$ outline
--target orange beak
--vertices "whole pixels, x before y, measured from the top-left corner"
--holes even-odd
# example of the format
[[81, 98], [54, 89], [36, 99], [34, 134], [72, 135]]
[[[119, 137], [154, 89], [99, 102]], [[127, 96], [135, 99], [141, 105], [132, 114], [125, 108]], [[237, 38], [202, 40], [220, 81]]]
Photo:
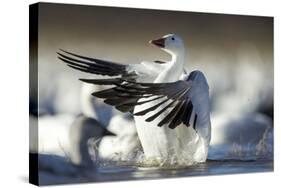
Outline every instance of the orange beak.
[[149, 41], [149, 43], [153, 44], [158, 47], [163, 48], [165, 47], [165, 38], [159, 38], [161, 39], [157, 39]]

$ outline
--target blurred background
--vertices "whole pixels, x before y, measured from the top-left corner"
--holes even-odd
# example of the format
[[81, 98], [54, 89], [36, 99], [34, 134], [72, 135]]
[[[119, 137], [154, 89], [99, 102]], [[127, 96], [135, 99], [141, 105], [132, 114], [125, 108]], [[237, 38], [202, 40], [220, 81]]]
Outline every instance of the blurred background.
[[[208, 160], [272, 160], [273, 152], [273, 57], [273, 18], [267, 17], [232, 15], [150, 10], [55, 4], [41, 3], [39, 7], [38, 76], [38, 85], [39, 101], [36, 101], [36, 94], [37, 80], [31, 80], [30, 109], [31, 129], [38, 126], [39, 138], [38, 149], [36, 144], [37, 140], [31, 138], [30, 153], [40, 153], [39, 164], [42, 182], [65, 182], [65, 179], [59, 180], [52, 176], [53, 172], [76, 178], [78, 165], [81, 177], [81, 166], [96, 169], [98, 165], [109, 166], [115, 161], [125, 161], [129, 164], [142, 161], [143, 157], [132, 117], [127, 114], [122, 114], [106, 105], [102, 101], [89, 96], [93, 92], [103, 88], [83, 84], [77, 78], [96, 77], [69, 68], [57, 58], [57, 50], [62, 49], [86, 56], [109, 60], [126, 64], [138, 63], [142, 61], [169, 60], [169, 56], [158, 49], [150, 45], [148, 41], [169, 33], [176, 33], [182, 37], [186, 45], [187, 55], [186, 70], [191, 71], [197, 69], [203, 71], [210, 85], [212, 136]], [[37, 106], [39, 115], [38, 125], [35, 118]]]

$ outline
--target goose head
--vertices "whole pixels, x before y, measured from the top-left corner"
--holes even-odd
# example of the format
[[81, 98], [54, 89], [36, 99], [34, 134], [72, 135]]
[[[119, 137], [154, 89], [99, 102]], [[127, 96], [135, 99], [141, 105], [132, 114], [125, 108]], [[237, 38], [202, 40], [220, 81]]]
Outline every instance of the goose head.
[[149, 43], [150, 43], [158, 47], [162, 50], [163, 50], [171, 55], [178, 55], [180, 53], [184, 52], [185, 49], [183, 40], [177, 35], [175, 34], [168, 34], [161, 37], [161, 38], [149, 41]]

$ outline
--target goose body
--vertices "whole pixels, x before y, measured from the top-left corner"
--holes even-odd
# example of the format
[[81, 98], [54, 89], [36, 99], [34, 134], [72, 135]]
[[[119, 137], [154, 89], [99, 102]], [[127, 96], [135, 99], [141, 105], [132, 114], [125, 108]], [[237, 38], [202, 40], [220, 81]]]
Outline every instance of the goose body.
[[[198, 133], [194, 126], [185, 126], [182, 122], [176, 129], [172, 129], [165, 125], [158, 127], [157, 123], [166, 117], [169, 113], [169, 111], [164, 112], [156, 119], [152, 122], [144, 121], [155, 112], [150, 112], [142, 116], [135, 116], [136, 128], [144, 150], [145, 155], [149, 161], [157, 164], [158, 162], [162, 164], [166, 162], [169, 164], [174, 162], [183, 165], [192, 164], [198, 162], [204, 162], [207, 158], [209, 142], [210, 142], [210, 131], [211, 125], [210, 121], [208, 84], [204, 76], [201, 72], [197, 71], [192, 73], [196, 77], [192, 79], [196, 85], [190, 92], [191, 100], [193, 103], [194, 111], [191, 115], [189, 123], [194, 125], [195, 117], [195, 112], [197, 115], [197, 126], [203, 128], [202, 135]], [[167, 65], [155, 79], [150, 81], [156, 83], [160, 83], [175, 82], [179, 80], [188, 80], [189, 73], [185, 73], [183, 66], [185, 62], [185, 50], [183, 49], [172, 58], [171, 62], [168, 62]], [[141, 105], [137, 105], [134, 110], [135, 113], [151, 107], [159, 103], [161, 99]], [[160, 106], [156, 111], [162, 110]], [[142, 102], [144, 99], [140, 99]]]

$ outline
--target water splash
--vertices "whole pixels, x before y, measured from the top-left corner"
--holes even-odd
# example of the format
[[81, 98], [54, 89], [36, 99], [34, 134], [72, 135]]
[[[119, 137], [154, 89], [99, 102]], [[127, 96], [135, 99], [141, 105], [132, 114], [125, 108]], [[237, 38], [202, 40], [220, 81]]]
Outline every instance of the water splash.
[[217, 160], [229, 160], [229, 159], [245, 161], [246, 160], [272, 160], [273, 158], [273, 129], [269, 127], [263, 132], [262, 136], [258, 142], [257, 143], [247, 142], [249, 143], [237, 142], [227, 144], [223, 144], [215, 145], [210, 147], [209, 152], [208, 159]]
[[125, 157], [124, 156], [122, 152], [113, 152], [110, 158], [104, 158], [100, 156], [99, 155], [99, 144], [100, 140], [93, 139], [89, 139], [88, 144], [89, 154], [90, 154], [93, 161], [96, 165], [100, 167], [125, 166], [133, 166], [141, 168], [145, 167], [153, 168], [153, 167], [166, 169], [183, 168], [189, 166], [196, 164], [195, 163], [192, 158], [187, 159], [187, 157], [183, 158], [176, 156], [176, 154], [163, 159], [164, 158], [147, 158], [143, 152], [141, 147], [138, 147], [133, 150], [130, 154]]

